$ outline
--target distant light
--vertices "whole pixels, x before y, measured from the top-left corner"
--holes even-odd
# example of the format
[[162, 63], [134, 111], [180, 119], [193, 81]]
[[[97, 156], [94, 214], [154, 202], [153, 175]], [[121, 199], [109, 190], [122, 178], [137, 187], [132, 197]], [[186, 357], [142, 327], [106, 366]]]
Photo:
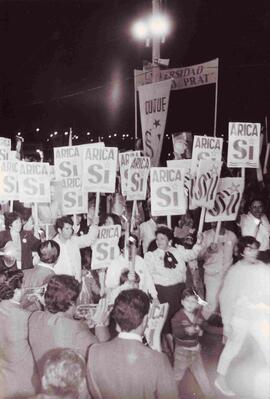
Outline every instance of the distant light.
[[39, 132], [41, 130], [38, 128], [36, 128], [36, 132]]
[[52, 134], [51, 132], [50, 137], [53, 137], [53, 133]]
[[108, 138], [111, 138], [111, 135], [109, 135]]
[[126, 137], [129, 137], [129, 134], [126, 134]]
[[150, 31], [153, 36], [159, 36], [161, 37], [167, 35], [169, 31], [170, 25], [169, 21], [167, 17], [163, 15], [158, 15], [156, 16], [152, 16], [150, 17], [148, 22]]
[[89, 132], [87, 132], [88, 137], [91, 133]]
[[123, 134], [122, 137], [125, 137], [125, 134]]
[[56, 131], [55, 130], [54, 135], [57, 135], [59, 133]]
[[118, 135], [115, 133], [114, 136], [115, 137]]
[[102, 141], [104, 138], [105, 137], [101, 137]]
[[69, 134], [69, 132], [65, 131], [64, 136], [65, 134], [65, 136]]
[[36, 149], [36, 152], [39, 153], [42, 151], [40, 149]]
[[47, 142], [49, 142], [49, 139], [47, 139]]
[[21, 132], [18, 132], [17, 135], [20, 136], [21, 134]]
[[93, 142], [95, 140], [92, 139], [89, 141]]
[[146, 39], [149, 35], [149, 30], [148, 26], [145, 21], [137, 21], [132, 27], [132, 31], [134, 36], [138, 39], [142, 40]]

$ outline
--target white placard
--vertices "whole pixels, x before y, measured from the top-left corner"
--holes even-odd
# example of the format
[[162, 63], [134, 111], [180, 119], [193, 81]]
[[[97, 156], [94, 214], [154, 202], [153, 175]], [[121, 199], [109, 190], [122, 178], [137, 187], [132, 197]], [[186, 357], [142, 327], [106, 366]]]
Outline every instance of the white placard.
[[113, 225], [111, 226], [101, 226], [99, 229], [99, 233], [98, 237], [96, 241], [92, 247], [92, 257], [91, 268], [92, 270], [104, 268], [108, 267], [112, 261], [112, 260], [116, 258], [120, 253], [118, 245], [119, 238], [121, 237], [121, 225]]
[[18, 164], [18, 172], [19, 200], [23, 202], [30, 202], [35, 203], [46, 202], [50, 202], [50, 171], [48, 163], [36, 162], [28, 162], [20, 161]]
[[161, 352], [161, 342], [160, 338], [162, 329], [166, 320], [169, 308], [169, 303], [164, 303], [157, 306], [153, 305], [151, 306], [148, 315], [148, 319], [147, 326], [145, 330], [144, 335], [149, 346], [154, 350]]
[[193, 142], [192, 156], [191, 167], [191, 174], [195, 176], [199, 163], [199, 161], [202, 160], [221, 161], [222, 157], [223, 138], [204, 136], [199, 136], [195, 135]]
[[119, 153], [119, 163], [120, 171], [121, 183], [121, 187], [122, 195], [127, 195], [127, 194], [128, 172], [130, 159], [134, 159], [132, 158], [141, 156], [140, 151], [128, 151], [130, 152]]
[[7, 160], [4, 160], [0, 161], [0, 197], [1, 201], [17, 200], [19, 199], [18, 184], [18, 162], [16, 161]]
[[150, 168], [150, 157], [137, 157], [130, 160], [130, 165], [128, 171], [128, 177], [127, 196], [127, 200], [145, 200], [146, 198], [147, 186], [147, 182], [149, 174]]

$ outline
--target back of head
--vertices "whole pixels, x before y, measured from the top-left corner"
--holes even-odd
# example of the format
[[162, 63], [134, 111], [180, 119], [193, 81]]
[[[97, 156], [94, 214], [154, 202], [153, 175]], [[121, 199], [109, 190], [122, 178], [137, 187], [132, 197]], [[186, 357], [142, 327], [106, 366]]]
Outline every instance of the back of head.
[[114, 319], [122, 331], [129, 332], [136, 329], [143, 321], [144, 317], [148, 314], [150, 303], [148, 296], [142, 291], [138, 289], [130, 289], [121, 292], [118, 296], [115, 301], [114, 306], [112, 313]]
[[60, 247], [58, 243], [53, 240], [48, 240], [43, 242], [39, 245], [39, 246], [37, 251], [40, 259], [43, 263], [50, 264], [55, 264], [59, 256], [60, 251]]
[[12, 299], [15, 293], [15, 290], [21, 288], [23, 279], [23, 271], [19, 270], [12, 271], [9, 270], [5, 272], [5, 277], [4, 281], [0, 285], [0, 300], [5, 300]]
[[44, 298], [45, 300], [45, 306], [48, 311], [52, 313], [64, 312], [68, 310], [76, 301], [80, 293], [81, 286], [79, 282], [73, 277], [68, 275], [56, 275], [51, 277], [48, 283]]
[[243, 253], [246, 247], [253, 245], [257, 247], [259, 250], [260, 244], [253, 236], [243, 236], [239, 238], [238, 245], [238, 252], [241, 259], [243, 257]]
[[43, 390], [50, 395], [56, 395], [62, 398], [67, 397], [74, 398], [78, 397], [81, 388], [85, 378], [85, 362], [82, 356], [74, 351], [66, 348], [62, 349], [58, 348], [48, 352], [43, 359], [44, 363], [42, 381]]

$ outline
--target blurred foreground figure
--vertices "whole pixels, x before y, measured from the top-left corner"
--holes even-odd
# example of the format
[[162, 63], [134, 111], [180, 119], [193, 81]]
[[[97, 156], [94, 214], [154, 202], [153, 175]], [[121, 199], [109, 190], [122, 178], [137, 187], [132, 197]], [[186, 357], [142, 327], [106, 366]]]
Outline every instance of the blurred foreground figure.
[[261, 353], [262, 361], [262, 369], [268, 370], [268, 376], [270, 373], [270, 267], [257, 260], [259, 246], [259, 242], [254, 238], [250, 236], [240, 238], [238, 248], [242, 259], [232, 266], [224, 280], [224, 285], [221, 292], [220, 299], [221, 312], [224, 328], [224, 333], [227, 337], [227, 341], [219, 360], [217, 371], [218, 377], [215, 383], [216, 387], [224, 394], [228, 396], [233, 396], [234, 394], [227, 385], [226, 377], [231, 366], [232, 361], [238, 357], [247, 339], [251, 338], [256, 346], [256, 351]]
[[89, 351], [87, 369], [87, 378], [89, 391], [94, 399], [164, 399], [177, 399], [178, 397], [176, 385], [174, 379], [173, 371], [165, 354], [160, 353], [144, 346], [142, 342], [142, 337], [147, 324], [147, 317], [149, 309], [149, 300], [147, 295], [143, 291], [136, 289], [129, 289], [121, 292], [116, 299], [114, 305], [112, 314], [117, 326], [118, 331], [120, 331], [119, 335], [111, 341], [105, 343], [92, 345]]

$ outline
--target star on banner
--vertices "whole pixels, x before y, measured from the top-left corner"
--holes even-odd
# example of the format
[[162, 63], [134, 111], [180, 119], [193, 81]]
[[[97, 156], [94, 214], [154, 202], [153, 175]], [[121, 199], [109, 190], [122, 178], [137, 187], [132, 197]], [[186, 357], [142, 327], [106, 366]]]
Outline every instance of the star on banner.
[[153, 124], [156, 128], [159, 126], [160, 126], [160, 120], [155, 120]]
[[232, 183], [231, 187], [230, 187], [227, 189], [231, 191], [231, 193], [236, 192], [238, 192], [239, 191], [238, 186], [239, 188], [240, 184], [236, 184]]

